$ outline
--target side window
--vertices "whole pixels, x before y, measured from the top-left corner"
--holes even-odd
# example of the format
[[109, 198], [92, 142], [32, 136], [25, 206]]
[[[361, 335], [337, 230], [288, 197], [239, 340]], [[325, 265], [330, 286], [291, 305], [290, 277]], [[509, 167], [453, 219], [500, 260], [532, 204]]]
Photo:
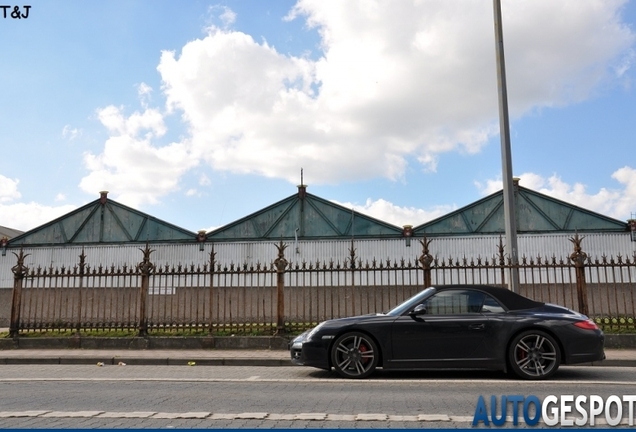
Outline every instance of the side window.
[[481, 311], [484, 313], [500, 313], [505, 312], [505, 309], [501, 306], [497, 300], [486, 294], [482, 309]]
[[431, 315], [445, 315], [458, 314], [479, 313], [484, 302], [485, 294], [477, 292], [464, 290], [449, 290], [439, 292], [426, 301], [427, 314]]

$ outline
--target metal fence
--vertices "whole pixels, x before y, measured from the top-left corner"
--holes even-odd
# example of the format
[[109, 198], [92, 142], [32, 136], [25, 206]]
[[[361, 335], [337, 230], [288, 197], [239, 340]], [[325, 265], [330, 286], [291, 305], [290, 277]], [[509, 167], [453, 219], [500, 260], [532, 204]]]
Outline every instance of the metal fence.
[[289, 263], [285, 256], [286, 244], [276, 244], [277, 255], [271, 264], [225, 265], [219, 262], [213, 248], [205, 265], [156, 266], [151, 259], [152, 250], [147, 246], [142, 251], [142, 261], [135, 265], [118, 267], [90, 266], [83, 251], [73, 268], [45, 268], [25, 265], [28, 254], [16, 253], [17, 263], [12, 269], [14, 280], [11, 309], [10, 332], [15, 338], [20, 332], [60, 329], [135, 330], [141, 335], [164, 330], [185, 329], [217, 334], [223, 332], [268, 334], [304, 330], [322, 320], [388, 310], [429, 285], [474, 284], [507, 285], [511, 272], [519, 272], [519, 294], [541, 301], [560, 304], [593, 316], [602, 327], [634, 328], [636, 284], [636, 256], [592, 259], [583, 252], [580, 237], [576, 235], [571, 239], [575, 251], [566, 258], [522, 258], [519, 264], [513, 265], [506, 256], [501, 238], [495, 254], [489, 258], [438, 258], [429, 253], [432, 240], [421, 239], [422, 253], [416, 260], [364, 262], [356, 257], [355, 243], [352, 239], [349, 258], [341, 262]]

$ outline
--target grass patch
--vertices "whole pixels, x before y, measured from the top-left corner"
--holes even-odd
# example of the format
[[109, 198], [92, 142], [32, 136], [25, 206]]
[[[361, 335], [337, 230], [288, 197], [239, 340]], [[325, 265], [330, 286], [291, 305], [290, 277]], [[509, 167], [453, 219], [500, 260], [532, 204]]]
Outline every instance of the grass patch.
[[[91, 329], [76, 331], [78, 330], [64, 329], [56, 329], [52, 330], [35, 330], [23, 331], [19, 333], [19, 337], [28, 338], [35, 338], [52, 337], [59, 338], [80, 336], [81, 337], [132, 337], [136, 336], [138, 332], [135, 330], [89, 330]], [[0, 333], [0, 337], [9, 337], [9, 332]]]
[[[61, 329], [24, 330], [19, 333], [19, 337], [33, 338], [44, 337], [91, 337], [130, 338], [138, 336], [138, 331], [134, 329], [83, 329], [78, 332], [76, 329]], [[214, 325], [211, 336], [221, 337], [228, 336], [272, 336], [276, 334], [276, 324], [246, 323], [247, 324]], [[636, 334], [636, 321], [635, 317], [618, 316], [616, 317], [593, 317], [594, 322], [607, 334]], [[205, 326], [167, 326], [163, 327], [151, 327], [148, 331], [149, 337], [201, 337], [210, 336], [209, 328]], [[318, 324], [314, 322], [286, 322], [285, 327], [285, 336], [296, 336]], [[0, 332], [0, 338], [9, 338], [9, 332]]]
[[608, 316], [601, 316], [592, 318], [595, 323], [607, 334], [636, 334], [636, 320], [634, 317], [624, 316], [618, 316], [614, 317]]
[[[234, 336], [272, 336], [276, 334], [276, 325], [260, 324], [238, 324], [234, 325], [215, 325], [211, 335], [208, 327], [199, 326], [151, 327], [148, 331], [149, 337], [200, 337], [211, 336], [215, 337]], [[35, 329], [23, 330], [19, 332], [19, 338], [58, 338], [75, 337], [130, 338], [137, 337], [139, 333], [137, 329], [84, 329], [80, 330], [61, 328], [59, 329], [45, 329], [39, 330]], [[295, 336], [301, 334], [305, 328], [310, 328], [312, 324], [299, 327], [297, 323], [286, 326], [285, 336]], [[9, 332], [0, 332], [0, 338], [9, 338]]]

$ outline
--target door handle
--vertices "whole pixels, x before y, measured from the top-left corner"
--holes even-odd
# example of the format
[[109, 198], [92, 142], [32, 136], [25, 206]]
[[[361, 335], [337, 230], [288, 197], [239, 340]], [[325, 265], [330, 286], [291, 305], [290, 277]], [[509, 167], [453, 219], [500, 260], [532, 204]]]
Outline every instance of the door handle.
[[484, 330], [485, 328], [485, 324], [481, 323], [479, 324], [473, 324], [469, 325], [469, 329], [474, 330]]

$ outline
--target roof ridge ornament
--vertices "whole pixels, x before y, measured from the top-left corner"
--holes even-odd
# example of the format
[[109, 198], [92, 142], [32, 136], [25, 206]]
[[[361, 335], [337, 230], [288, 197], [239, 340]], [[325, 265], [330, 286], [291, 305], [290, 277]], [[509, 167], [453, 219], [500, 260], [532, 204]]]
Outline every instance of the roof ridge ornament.
[[100, 191], [100, 202], [103, 206], [107, 201], [108, 191]]
[[303, 168], [301, 168], [301, 181], [299, 186], [298, 184], [298, 195], [299, 199], [303, 200], [306, 196], [306, 189], [307, 185], [304, 184], [303, 179]]

